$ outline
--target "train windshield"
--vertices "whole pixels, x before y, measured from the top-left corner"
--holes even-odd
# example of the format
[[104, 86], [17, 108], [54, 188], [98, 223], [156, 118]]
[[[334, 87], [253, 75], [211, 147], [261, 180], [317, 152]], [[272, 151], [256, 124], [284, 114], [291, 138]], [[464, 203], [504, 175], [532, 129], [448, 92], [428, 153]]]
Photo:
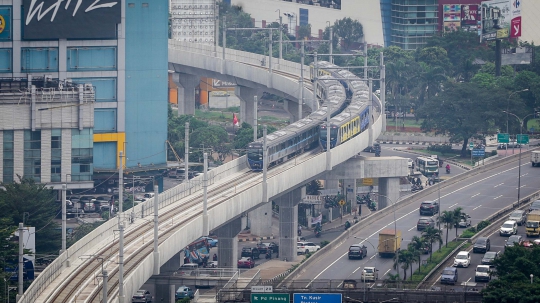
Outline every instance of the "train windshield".
[[259, 161], [262, 160], [262, 148], [249, 148], [248, 151], [247, 155], [248, 159], [255, 161]]
[[331, 140], [335, 140], [337, 137], [338, 130], [337, 128], [333, 128], [330, 130], [330, 134]]
[[327, 132], [326, 128], [323, 129], [322, 127], [320, 130], [320, 139], [326, 141], [327, 137]]

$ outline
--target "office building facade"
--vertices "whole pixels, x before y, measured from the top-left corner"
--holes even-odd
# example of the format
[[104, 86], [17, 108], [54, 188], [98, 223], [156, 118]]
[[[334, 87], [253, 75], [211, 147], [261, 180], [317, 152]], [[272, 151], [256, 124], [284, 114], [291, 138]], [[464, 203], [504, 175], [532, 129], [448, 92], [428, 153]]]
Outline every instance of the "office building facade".
[[[125, 167], [158, 167], [166, 165], [167, 105], [168, 1], [120, 0], [72, 2], [21, 0], [2, 0], [0, 4], [0, 78], [6, 81], [10, 79], [30, 83], [36, 79], [43, 79], [45, 89], [52, 83], [56, 83], [56, 94], [68, 87], [78, 88], [79, 84], [93, 91], [92, 114], [85, 112], [91, 109], [84, 107], [83, 112], [93, 120], [84, 126], [61, 123], [60, 127], [44, 126], [41, 131], [41, 144], [59, 146], [54, 142], [60, 129], [62, 157], [70, 129], [71, 142], [79, 142], [86, 160], [91, 159], [90, 165], [86, 167], [84, 181], [97, 172], [112, 172], [120, 166], [119, 152], [123, 151], [126, 156], [123, 160]], [[8, 135], [3, 137], [17, 146], [27, 141], [30, 146], [37, 146], [40, 135], [36, 133], [26, 134], [27, 129], [10, 128], [4, 120], [0, 120], [0, 126], [7, 131], [14, 131], [14, 136]], [[75, 179], [76, 168], [66, 169], [62, 163], [60, 183]], [[43, 183], [58, 181], [58, 177], [36, 178], [37, 170], [25, 169], [20, 173], [31, 176]], [[23, 162], [39, 162], [25, 152]], [[42, 162], [41, 175], [49, 174], [47, 165]], [[51, 108], [40, 112], [61, 112], [65, 109]], [[3, 181], [9, 175], [4, 164]], [[0, 101], [0, 112], [4, 111], [6, 104]], [[65, 119], [64, 114], [54, 119]], [[42, 88], [37, 85], [38, 94]]]

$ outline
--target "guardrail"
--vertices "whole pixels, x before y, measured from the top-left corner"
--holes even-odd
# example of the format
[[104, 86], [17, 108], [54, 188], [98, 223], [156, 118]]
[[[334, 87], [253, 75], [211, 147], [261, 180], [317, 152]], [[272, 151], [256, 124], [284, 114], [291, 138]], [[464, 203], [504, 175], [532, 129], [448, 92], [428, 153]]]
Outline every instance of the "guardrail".
[[[302, 263], [287, 277], [283, 281], [280, 286], [289, 280], [294, 279], [303, 271], [305, 267], [310, 265], [325, 256], [325, 254], [331, 251], [336, 247], [340, 245], [350, 237], [350, 234], [358, 231], [369, 226], [394, 211], [393, 206], [389, 206], [382, 210], [371, 214], [353, 225], [346, 231]], [[462, 173], [450, 179], [440, 182], [440, 188], [445, 188], [462, 180], [499, 167], [514, 161], [520, 155], [514, 155], [492, 162], [492, 166], [482, 166]], [[402, 208], [418, 201], [430, 195], [435, 193], [439, 190], [439, 186], [432, 186], [425, 189], [403, 199], [395, 203], [396, 211]], [[528, 151], [521, 154], [530, 154], [531, 150]]]

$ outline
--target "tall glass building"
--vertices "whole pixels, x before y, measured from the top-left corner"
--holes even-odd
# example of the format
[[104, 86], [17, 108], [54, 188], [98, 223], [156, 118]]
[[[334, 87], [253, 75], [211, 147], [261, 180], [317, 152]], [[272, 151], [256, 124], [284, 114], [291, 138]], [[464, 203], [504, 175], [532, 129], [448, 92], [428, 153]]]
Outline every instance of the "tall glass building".
[[[391, 28], [390, 45], [394, 45], [406, 50], [413, 50], [424, 44], [428, 38], [434, 35], [438, 29], [438, 0], [391, 0]], [[384, 11], [386, 0], [381, 0], [381, 8], [383, 12], [383, 24], [386, 20]], [[388, 38], [385, 31], [385, 40]], [[387, 25], [382, 26], [386, 29]]]
[[[15, 179], [17, 174], [28, 176], [42, 183], [69, 182], [91, 182], [97, 171], [110, 174], [120, 166], [119, 151], [124, 152], [123, 164], [127, 169], [134, 168], [150, 170], [166, 166], [168, 52], [168, 1], [129, 0], [76, 1], [4, 0], [0, 2], [0, 113], [28, 113], [15, 120], [6, 114], [0, 121], [0, 136], [5, 156], [0, 161], [0, 175], [4, 182]], [[49, 114], [52, 122], [38, 122]], [[83, 95], [77, 95], [81, 84]]]

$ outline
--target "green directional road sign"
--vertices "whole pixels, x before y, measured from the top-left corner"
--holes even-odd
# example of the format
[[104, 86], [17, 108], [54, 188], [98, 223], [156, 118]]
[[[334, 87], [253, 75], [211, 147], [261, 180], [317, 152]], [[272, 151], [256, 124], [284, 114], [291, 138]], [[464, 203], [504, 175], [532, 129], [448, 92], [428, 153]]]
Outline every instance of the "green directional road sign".
[[518, 134], [517, 137], [517, 143], [520, 144], [529, 144], [529, 135], [527, 134]]
[[507, 134], [497, 134], [497, 142], [500, 143], [510, 143], [510, 136]]
[[290, 302], [290, 294], [286, 293], [255, 293], [257, 294], [252, 293], [251, 296], [251, 303], [286, 303]]

